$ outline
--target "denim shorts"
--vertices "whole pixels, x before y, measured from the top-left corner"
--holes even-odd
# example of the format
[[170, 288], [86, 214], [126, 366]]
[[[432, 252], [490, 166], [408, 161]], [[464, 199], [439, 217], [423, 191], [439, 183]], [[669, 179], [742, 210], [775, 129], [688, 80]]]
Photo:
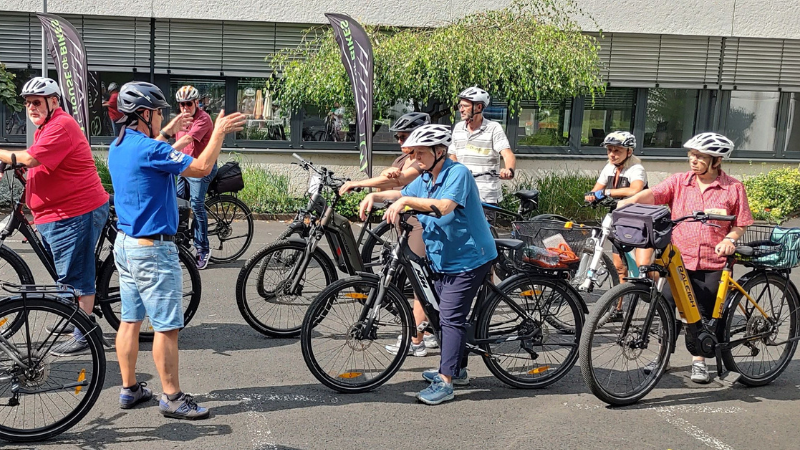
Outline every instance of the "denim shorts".
[[182, 270], [180, 266], [177, 246], [172, 241], [152, 241], [152, 245], [142, 245], [140, 240], [120, 232], [117, 236], [114, 247], [115, 260], [119, 275], [121, 302], [121, 321], [130, 323], [143, 321], [147, 314], [155, 332], [164, 332], [183, 328], [184, 322], [182, 303]]
[[82, 295], [92, 295], [96, 293], [95, 284], [95, 247], [108, 218], [110, 206], [106, 203], [94, 210], [79, 216], [48, 223], [37, 225], [37, 229], [41, 236], [45, 249], [53, 258], [59, 283], [72, 286]]

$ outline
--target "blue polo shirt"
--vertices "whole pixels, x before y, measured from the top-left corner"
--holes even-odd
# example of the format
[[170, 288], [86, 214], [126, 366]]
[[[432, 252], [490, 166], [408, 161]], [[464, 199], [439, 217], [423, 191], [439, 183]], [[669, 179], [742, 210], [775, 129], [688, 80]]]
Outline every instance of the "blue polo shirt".
[[482, 208], [478, 188], [470, 171], [464, 165], [445, 159], [442, 169], [434, 183], [423, 181], [423, 177], [418, 177], [401, 191], [403, 196], [438, 199], [447, 199], [455, 201], [458, 205], [453, 212], [437, 219], [429, 216], [417, 216], [423, 227], [423, 238], [425, 242], [427, 255], [431, 262], [434, 271], [451, 274], [467, 272], [494, 260], [497, 256], [495, 243]]
[[118, 146], [116, 139], [109, 149], [108, 164], [115, 195], [114, 203], [118, 221], [118, 228], [129, 236], [138, 237], [160, 234], [176, 235], [179, 217], [178, 212], [175, 176], [183, 172], [192, 162], [193, 158], [173, 149], [168, 143], [149, 138], [138, 131], [126, 129], [123, 141]]

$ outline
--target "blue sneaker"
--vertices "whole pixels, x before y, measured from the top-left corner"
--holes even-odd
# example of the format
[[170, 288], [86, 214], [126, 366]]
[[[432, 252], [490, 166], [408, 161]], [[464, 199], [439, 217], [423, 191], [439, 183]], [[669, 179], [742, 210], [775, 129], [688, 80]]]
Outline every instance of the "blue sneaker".
[[454, 395], [453, 384], [445, 382], [437, 375], [429, 387], [423, 390], [417, 394], [417, 399], [422, 402], [429, 405], [436, 405], [454, 399]]
[[166, 394], [162, 394], [160, 402], [160, 412], [166, 417], [191, 420], [195, 420], [208, 418], [210, 413], [210, 409], [201, 407], [196, 403], [191, 395], [187, 394], [182, 394], [177, 400], [170, 400]]
[[152, 400], [152, 391], [146, 388], [147, 383], [145, 382], [138, 383], [139, 387], [135, 392], [123, 387], [120, 392], [120, 396], [119, 400], [121, 409], [129, 409], [140, 403]]
[[[470, 379], [466, 368], [462, 368], [460, 371], [458, 376], [452, 378], [452, 385], [462, 386], [469, 385]], [[422, 377], [427, 381], [433, 383], [439, 375], [439, 369], [430, 369], [422, 372]]]
[[198, 251], [197, 258], [197, 267], [200, 271], [201, 270], [205, 269], [208, 265], [210, 258], [210, 250], [207, 251]]

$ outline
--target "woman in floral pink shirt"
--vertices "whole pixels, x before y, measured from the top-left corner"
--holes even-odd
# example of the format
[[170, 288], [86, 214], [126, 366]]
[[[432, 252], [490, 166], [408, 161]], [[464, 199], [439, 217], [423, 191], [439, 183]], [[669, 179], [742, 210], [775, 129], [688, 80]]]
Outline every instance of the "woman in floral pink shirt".
[[[673, 219], [689, 215], [696, 211], [703, 211], [710, 214], [736, 215], [734, 222], [711, 221], [720, 227], [709, 226], [698, 222], [685, 222], [673, 229], [672, 242], [680, 250], [698, 302], [698, 307], [705, 320], [711, 319], [712, 312], [721, 275], [727, 256], [734, 252], [736, 242], [753, 221], [743, 183], [721, 171], [722, 160], [732, 152], [733, 144], [727, 137], [714, 133], [701, 133], [688, 141], [684, 146], [688, 150], [690, 171], [673, 175], [658, 185], [620, 202], [618, 207], [631, 203], [661, 204], [670, 206]], [[698, 383], [708, 383], [710, 379], [704, 357], [693, 356], [691, 380]]]

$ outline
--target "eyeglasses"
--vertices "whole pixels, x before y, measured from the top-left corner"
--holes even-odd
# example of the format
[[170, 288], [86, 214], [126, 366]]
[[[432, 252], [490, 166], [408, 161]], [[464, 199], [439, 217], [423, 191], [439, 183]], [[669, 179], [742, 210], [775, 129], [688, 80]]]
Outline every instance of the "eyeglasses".
[[398, 141], [405, 141], [408, 137], [408, 135], [401, 135], [398, 133], [396, 133], [392, 136]]
[[179, 105], [182, 107], [189, 107], [195, 104], [194, 103], [193, 101], [189, 101], [187, 102], [179, 102]]
[[41, 106], [42, 104], [42, 100], [36, 99], [38, 100], [28, 101], [30, 100], [25, 100], [24, 105], [27, 107], [32, 105], [33, 106], [37, 108]]

